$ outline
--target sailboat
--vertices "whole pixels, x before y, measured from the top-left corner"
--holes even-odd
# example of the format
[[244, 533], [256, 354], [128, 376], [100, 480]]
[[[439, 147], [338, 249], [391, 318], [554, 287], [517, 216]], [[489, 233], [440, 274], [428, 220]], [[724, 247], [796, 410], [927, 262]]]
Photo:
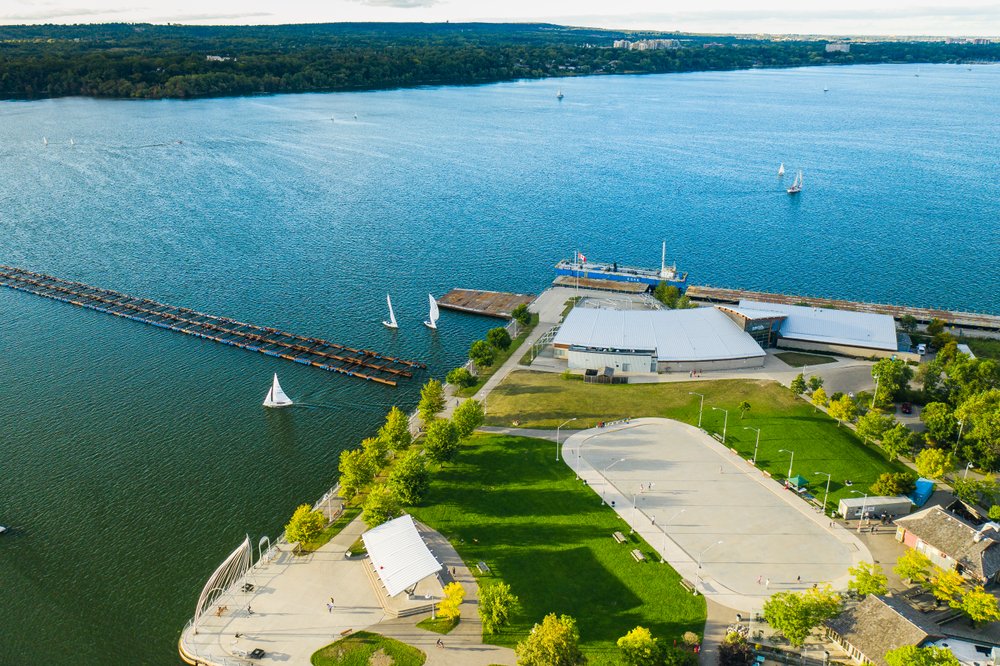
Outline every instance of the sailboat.
[[49, 142], [48, 141], [47, 137], [43, 137], [43, 145], [47, 146]]
[[802, 187], [803, 175], [801, 170], [799, 170], [795, 179], [793, 183], [787, 190], [787, 194], [796, 194], [802, 191]]
[[783, 162], [782, 162], [779, 167], [778, 173], [778, 177], [783, 177], [785, 173], [785, 167]]
[[564, 94], [562, 92], [560, 88], [557, 93], [557, 98], [558, 100], [562, 100], [564, 98]]
[[71, 146], [75, 146], [75, 140], [71, 137], [69, 142]]
[[424, 325], [431, 329], [437, 329], [436, 323], [439, 317], [439, 310], [437, 302], [431, 294], [429, 294], [429, 319], [424, 321]]
[[921, 76], [920, 75], [920, 68], [918, 65], [917, 71], [914, 76], [917, 77]]
[[386, 295], [389, 314], [389, 320], [387, 321], [383, 320], [383, 325], [388, 328], [393, 329], [397, 329], [398, 325], [395, 317], [391, 301], [390, 295], [388, 294]]
[[823, 91], [824, 93], [829, 91], [829, 90], [828, 86], [825, 85], [823, 89]]
[[263, 407], [274, 408], [291, 407], [294, 403], [284, 392], [281, 387], [278, 380], [276, 372], [273, 378], [273, 382], [263, 402]]

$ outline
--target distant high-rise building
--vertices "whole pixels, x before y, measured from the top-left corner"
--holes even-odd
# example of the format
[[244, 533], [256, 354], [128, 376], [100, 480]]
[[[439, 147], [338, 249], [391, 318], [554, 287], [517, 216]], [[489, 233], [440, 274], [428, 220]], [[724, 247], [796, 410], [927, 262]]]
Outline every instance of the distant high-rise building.
[[628, 40], [615, 40], [613, 44], [614, 48], [621, 48], [642, 51], [646, 50], [673, 49], [679, 48], [680, 44], [678, 40], [670, 39], [647, 39], [633, 42]]
[[825, 52], [830, 53], [836, 52], [849, 53], [850, 51], [850, 43], [828, 43], [825, 47]]

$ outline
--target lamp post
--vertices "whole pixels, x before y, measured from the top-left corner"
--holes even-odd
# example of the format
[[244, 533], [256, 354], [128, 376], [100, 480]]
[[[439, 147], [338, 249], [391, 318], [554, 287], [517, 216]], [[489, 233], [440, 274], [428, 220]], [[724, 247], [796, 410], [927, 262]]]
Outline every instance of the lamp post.
[[760, 437], [760, 429], [751, 427], [744, 426], [743, 428], [747, 430], [752, 430], [756, 431], [756, 440], [754, 452], [753, 457], [753, 464], [756, 465], [757, 454], [759, 445]]
[[716, 542], [711, 544], [701, 551], [698, 558], [698, 568], [701, 569], [702, 567], [703, 558], [705, 554], [709, 550], [714, 547], [723, 543], [723, 540], [719, 540]]
[[555, 459], [558, 463], [559, 459], [559, 451], [560, 435], [560, 431], [561, 427], [573, 421], [577, 420], [577, 416], [564, 422], [557, 427], [556, 448], [556, 452]]
[[608, 481], [605, 474], [610, 468], [616, 464], [625, 460], [625, 458], [621, 458], [616, 460], [615, 460], [605, 467], [601, 472], [602, 476], [602, 505], [606, 504], [605, 494], [606, 488]]
[[712, 410], [724, 411], [724, 426], [722, 435], [722, 442], [725, 446], [726, 438], [726, 434], [728, 418], [728, 410], [721, 408], [712, 406]]
[[700, 397], [700, 403], [698, 421], [697, 427], [701, 429], [702, 421], [702, 414], [704, 402], [704, 395], [699, 393], [693, 392], [689, 392], [689, 395], [696, 395]]
[[667, 520], [662, 526], [663, 534], [663, 538], [661, 550], [661, 564], [666, 564], [665, 553], [667, 538], [666, 527], [671, 523], [673, 519], [677, 517], [686, 511], [686, 509], [681, 509], [669, 518]]
[[872, 398], [870, 407], [874, 410], [875, 404], [875, 400], [876, 400], [879, 382], [880, 377], [877, 373], [875, 376], [875, 387]]
[[[867, 493], [863, 493], [863, 501], [860, 518], [858, 520], [858, 532], [861, 532], [862, 523], [864, 519], [865, 515], [866, 505]], [[851, 492], [855, 494], [862, 494], [860, 491], [852, 490]]]
[[957, 454], [957, 450], [960, 444], [962, 433], [962, 431], [964, 424], [962, 420], [958, 420], [957, 422], [959, 426], [958, 434], [956, 440], [955, 448], [954, 453]]
[[780, 449], [779, 452], [783, 452], [790, 453], [790, 463], [787, 478], [791, 480], [793, 466], [794, 456], [794, 451], [784, 449]]
[[966, 465], [966, 467], [963, 476], [963, 480], [967, 478], [969, 470], [973, 467], [974, 463], [970, 462]]
[[636, 500], [638, 492], [639, 491], [633, 490], [633, 498], [631, 519], [630, 526], [630, 535], [635, 532], [636, 514]]
[[818, 472], [814, 472], [814, 474], [825, 475], [828, 477], [826, 488], [824, 496], [823, 509], [824, 513], [825, 513], [829, 491], [830, 484], [832, 475], [830, 473]]

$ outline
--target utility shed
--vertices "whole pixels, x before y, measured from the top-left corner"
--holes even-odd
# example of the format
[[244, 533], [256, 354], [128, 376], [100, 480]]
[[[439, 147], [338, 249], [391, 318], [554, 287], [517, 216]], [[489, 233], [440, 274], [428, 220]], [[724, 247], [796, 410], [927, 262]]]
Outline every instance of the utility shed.
[[902, 496], [883, 497], [875, 496], [868, 497], [853, 497], [841, 499], [837, 511], [845, 518], [849, 519], [860, 518], [862, 509], [868, 517], [877, 517], [884, 513], [891, 516], [908, 515], [913, 507], [909, 498]]
[[405, 515], [369, 530], [362, 535], [373, 569], [382, 583], [388, 596], [392, 597], [415, 585], [424, 579], [440, 571], [442, 566], [430, 551], [420, 535], [411, 516]]

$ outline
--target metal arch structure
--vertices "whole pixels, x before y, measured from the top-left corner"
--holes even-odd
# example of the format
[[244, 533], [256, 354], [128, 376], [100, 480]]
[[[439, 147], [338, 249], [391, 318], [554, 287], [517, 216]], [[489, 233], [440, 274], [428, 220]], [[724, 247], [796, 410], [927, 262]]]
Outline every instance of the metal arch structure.
[[236, 583], [244, 577], [251, 567], [252, 561], [252, 546], [248, 534], [244, 540], [211, 575], [205, 585], [198, 599], [193, 619], [193, 630], [197, 634], [198, 625], [203, 613], [207, 610]]

